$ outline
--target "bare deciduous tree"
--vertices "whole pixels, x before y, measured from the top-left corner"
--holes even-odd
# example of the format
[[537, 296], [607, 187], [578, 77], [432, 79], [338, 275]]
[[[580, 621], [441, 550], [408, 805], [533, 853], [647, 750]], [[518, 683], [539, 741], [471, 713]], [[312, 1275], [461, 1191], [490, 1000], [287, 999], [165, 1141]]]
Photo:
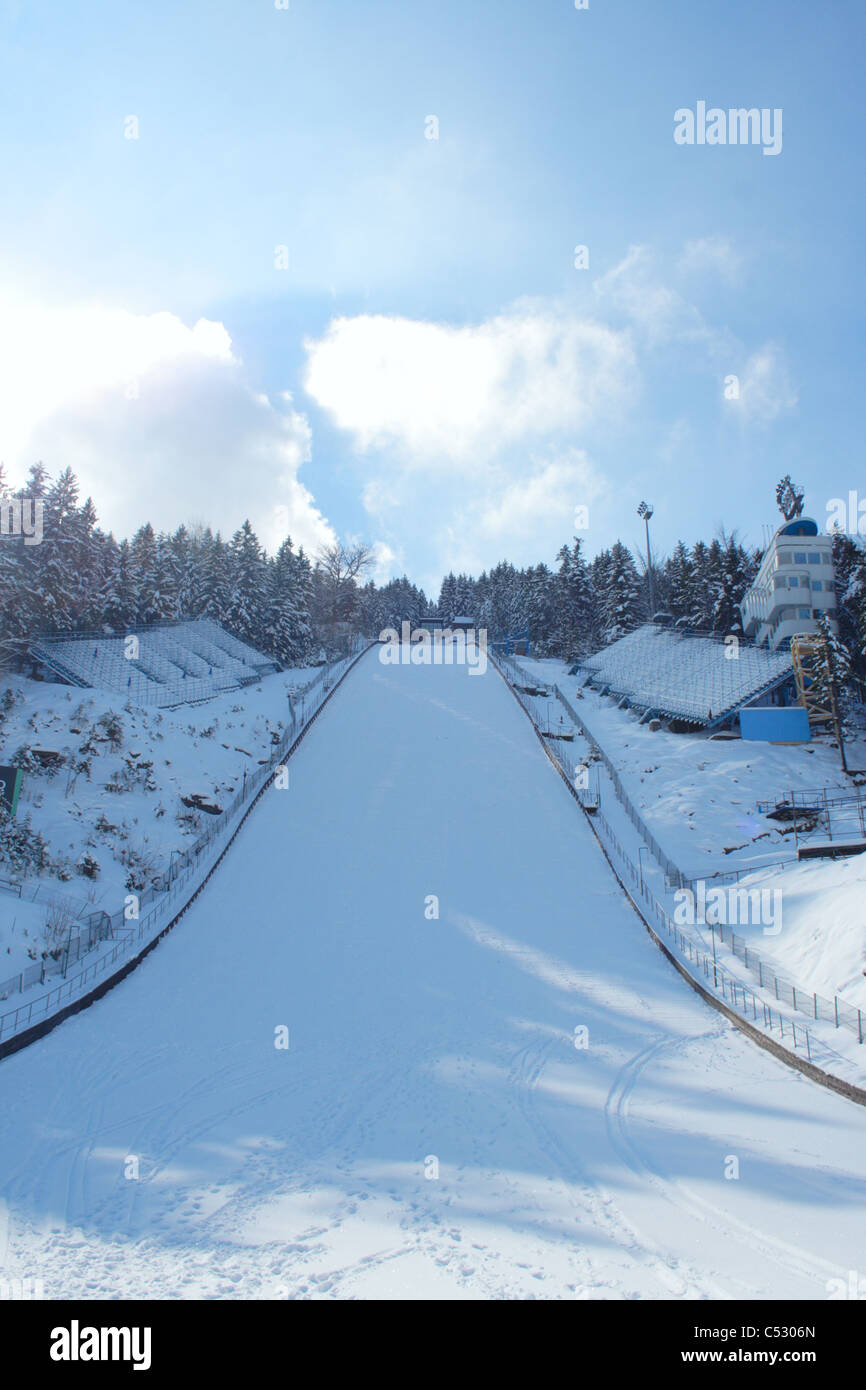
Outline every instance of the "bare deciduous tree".
[[350, 618], [355, 602], [357, 581], [373, 563], [372, 546], [362, 542], [350, 544], [336, 542], [319, 550], [316, 558], [319, 574], [324, 578], [327, 597], [327, 606], [331, 623]]

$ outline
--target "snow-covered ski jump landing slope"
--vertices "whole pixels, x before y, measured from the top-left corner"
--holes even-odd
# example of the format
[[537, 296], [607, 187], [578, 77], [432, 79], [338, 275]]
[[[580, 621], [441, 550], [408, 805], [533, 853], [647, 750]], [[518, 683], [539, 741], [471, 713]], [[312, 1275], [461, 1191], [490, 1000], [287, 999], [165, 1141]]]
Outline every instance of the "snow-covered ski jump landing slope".
[[[46, 1297], [567, 1297], [827, 1297], [827, 1281], [861, 1268], [866, 1240], [866, 1112], [801, 1077], [753, 1045], [695, 996], [657, 949], [623, 897], [589, 829], [498, 674], [470, 675], [465, 667], [384, 667], [371, 651], [291, 760], [289, 789], [268, 791], [201, 899], [141, 967], [100, 1002], [0, 1066], [0, 1280], [42, 1280]], [[280, 1027], [289, 1029], [289, 1048], [275, 1047]]]

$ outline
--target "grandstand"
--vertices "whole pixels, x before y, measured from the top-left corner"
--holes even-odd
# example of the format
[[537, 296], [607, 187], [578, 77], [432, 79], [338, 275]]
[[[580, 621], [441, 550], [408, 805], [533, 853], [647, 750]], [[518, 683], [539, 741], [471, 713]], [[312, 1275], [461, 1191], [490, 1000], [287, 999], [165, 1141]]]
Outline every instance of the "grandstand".
[[30, 644], [29, 653], [40, 673], [74, 686], [114, 691], [136, 704], [168, 708], [203, 701], [221, 693], [248, 685], [279, 669], [277, 663], [207, 618], [192, 621], [133, 628], [121, 635], [85, 634], [78, 633], [37, 639]]
[[645, 719], [653, 715], [681, 720], [692, 725], [710, 728], [728, 724], [740, 709], [777, 691], [780, 699], [794, 679], [790, 652], [761, 649], [739, 638], [736, 647], [717, 636], [687, 634], [652, 622], [641, 627], [579, 664], [578, 671], [585, 676], [585, 684], [622, 699], [623, 703], [642, 711]]

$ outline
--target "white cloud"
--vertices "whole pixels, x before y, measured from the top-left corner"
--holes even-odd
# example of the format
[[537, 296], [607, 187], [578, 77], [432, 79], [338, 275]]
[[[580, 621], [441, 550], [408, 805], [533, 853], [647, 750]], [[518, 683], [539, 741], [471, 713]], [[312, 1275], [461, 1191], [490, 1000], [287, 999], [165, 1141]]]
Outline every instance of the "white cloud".
[[720, 275], [732, 284], [738, 283], [744, 258], [736, 251], [728, 240], [720, 236], [711, 236], [687, 241], [677, 263], [680, 272], [687, 275]]
[[369, 516], [394, 557], [423, 555], [427, 563], [419, 581], [437, 587], [442, 572], [451, 566], [478, 571], [507, 555], [518, 565], [548, 558], [572, 535], [575, 506], [592, 502], [605, 489], [585, 450], [572, 441], [612, 427], [638, 393], [639, 380], [630, 336], [557, 305], [525, 301], [479, 324], [461, 327], [383, 316], [336, 319], [319, 340], [307, 343], [306, 391], [350, 435], [363, 467], [362, 500]]
[[401, 558], [386, 542], [378, 541], [372, 545], [372, 554], [373, 564], [364, 582], [371, 578], [376, 584], [384, 584], [399, 570], [401, 563]]
[[[791, 385], [783, 348], [777, 343], [766, 343], [746, 357], [747, 350], [729, 329], [708, 326], [698, 309], [660, 280], [652, 254], [644, 247], [632, 247], [624, 259], [593, 285], [600, 304], [619, 312], [635, 327], [636, 349], [646, 371], [650, 370], [645, 348], [678, 350], [684, 367], [711, 372], [719, 384], [735, 370], [731, 364], [746, 358], [746, 366], [739, 371], [739, 397], [729, 403], [743, 424], [765, 426], [798, 403], [797, 391]], [[735, 279], [741, 262], [729, 244], [721, 238], [708, 238], [687, 243], [679, 266], [705, 271], [711, 267]], [[683, 349], [689, 353], [688, 360], [682, 358]]]
[[157, 528], [173, 529], [182, 521], [199, 520], [230, 533], [248, 516], [270, 550], [289, 532], [295, 542], [313, 550], [334, 536], [297, 473], [311, 454], [311, 432], [306, 416], [294, 410], [287, 392], [277, 409], [264, 394], [250, 390], [224, 325], [201, 319], [192, 329], [167, 312], [142, 317], [121, 311], [91, 308], [48, 310], [10, 305], [0, 321], [0, 454], [13, 476], [21, 477], [32, 462], [40, 458], [52, 475], [69, 465], [78, 476], [84, 493], [92, 493], [103, 525], [125, 535], [148, 519]]
[[660, 280], [652, 254], [645, 247], [633, 246], [617, 265], [593, 282], [593, 289], [599, 306], [608, 313], [619, 312], [640, 331], [650, 345], [678, 341], [710, 343], [714, 336], [696, 307]]
[[738, 409], [744, 421], [766, 425], [773, 421], [784, 411], [795, 408], [798, 401], [798, 395], [790, 380], [781, 350], [776, 344], [768, 343], [749, 357], [744, 369], [740, 374], [739, 399], [729, 403]]
[[7, 300], [0, 303], [0, 440], [4, 458], [17, 457], [38, 422], [54, 411], [100, 388], [126, 387], [158, 365], [193, 360], [234, 361], [229, 337], [223, 325], [202, 318], [190, 329], [169, 312], [139, 316], [120, 310], [91, 307], [54, 310]]
[[548, 560], [572, 534], [575, 506], [590, 506], [590, 528], [585, 538], [590, 553], [612, 540], [622, 526], [623, 492], [639, 501], [632, 457], [651, 441], [668, 474], [695, 454], [701, 436], [699, 416], [717, 383], [743, 359], [741, 421], [762, 424], [797, 400], [787, 383], [781, 348], [763, 348], [752, 353], [723, 325], [713, 325], [676, 285], [677, 272], [734, 277], [741, 261], [726, 240], [711, 237], [687, 243], [676, 266], [663, 267], [649, 248], [635, 246], [591, 287], [595, 318], [563, 303], [527, 299], [480, 323], [462, 326], [378, 315], [334, 319], [319, 339], [308, 341], [305, 390], [347, 435], [356, 455], [362, 500], [376, 532], [397, 555], [413, 558], [425, 586], [449, 568], [478, 572], [506, 556], [518, 565]]
[[323, 337], [307, 343], [306, 392], [352, 436], [358, 450], [398, 448], [406, 465], [462, 470], [470, 458], [479, 469], [504, 449], [525, 440], [584, 427], [599, 414], [621, 405], [635, 387], [635, 362], [628, 335], [557, 309], [522, 305], [477, 325], [459, 327], [396, 317], [366, 315], [332, 321]]
[[526, 476], [507, 481], [499, 492], [484, 499], [479, 508], [477, 526], [482, 537], [512, 540], [519, 536], [533, 538], [540, 533], [560, 534], [566, 541], [571, 536], [576, 506], [590, 507], [605, 492], [605, 484], [583, 450], [572, 449], [545, 461], [532, 460], [533, 471]]

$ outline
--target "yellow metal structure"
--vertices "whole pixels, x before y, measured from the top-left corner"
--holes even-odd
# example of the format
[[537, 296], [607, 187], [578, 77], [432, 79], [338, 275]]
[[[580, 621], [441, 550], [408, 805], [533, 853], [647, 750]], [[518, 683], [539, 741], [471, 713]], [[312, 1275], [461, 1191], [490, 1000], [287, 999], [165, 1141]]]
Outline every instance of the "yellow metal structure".
[[791, 653], [799, 701], [807, 710], [810, 724], [825, 725], [834, 723], [835, 714], [828, 678], [828, 659], [825, 640], [819, 632], [792, 635], [791, 642]]

